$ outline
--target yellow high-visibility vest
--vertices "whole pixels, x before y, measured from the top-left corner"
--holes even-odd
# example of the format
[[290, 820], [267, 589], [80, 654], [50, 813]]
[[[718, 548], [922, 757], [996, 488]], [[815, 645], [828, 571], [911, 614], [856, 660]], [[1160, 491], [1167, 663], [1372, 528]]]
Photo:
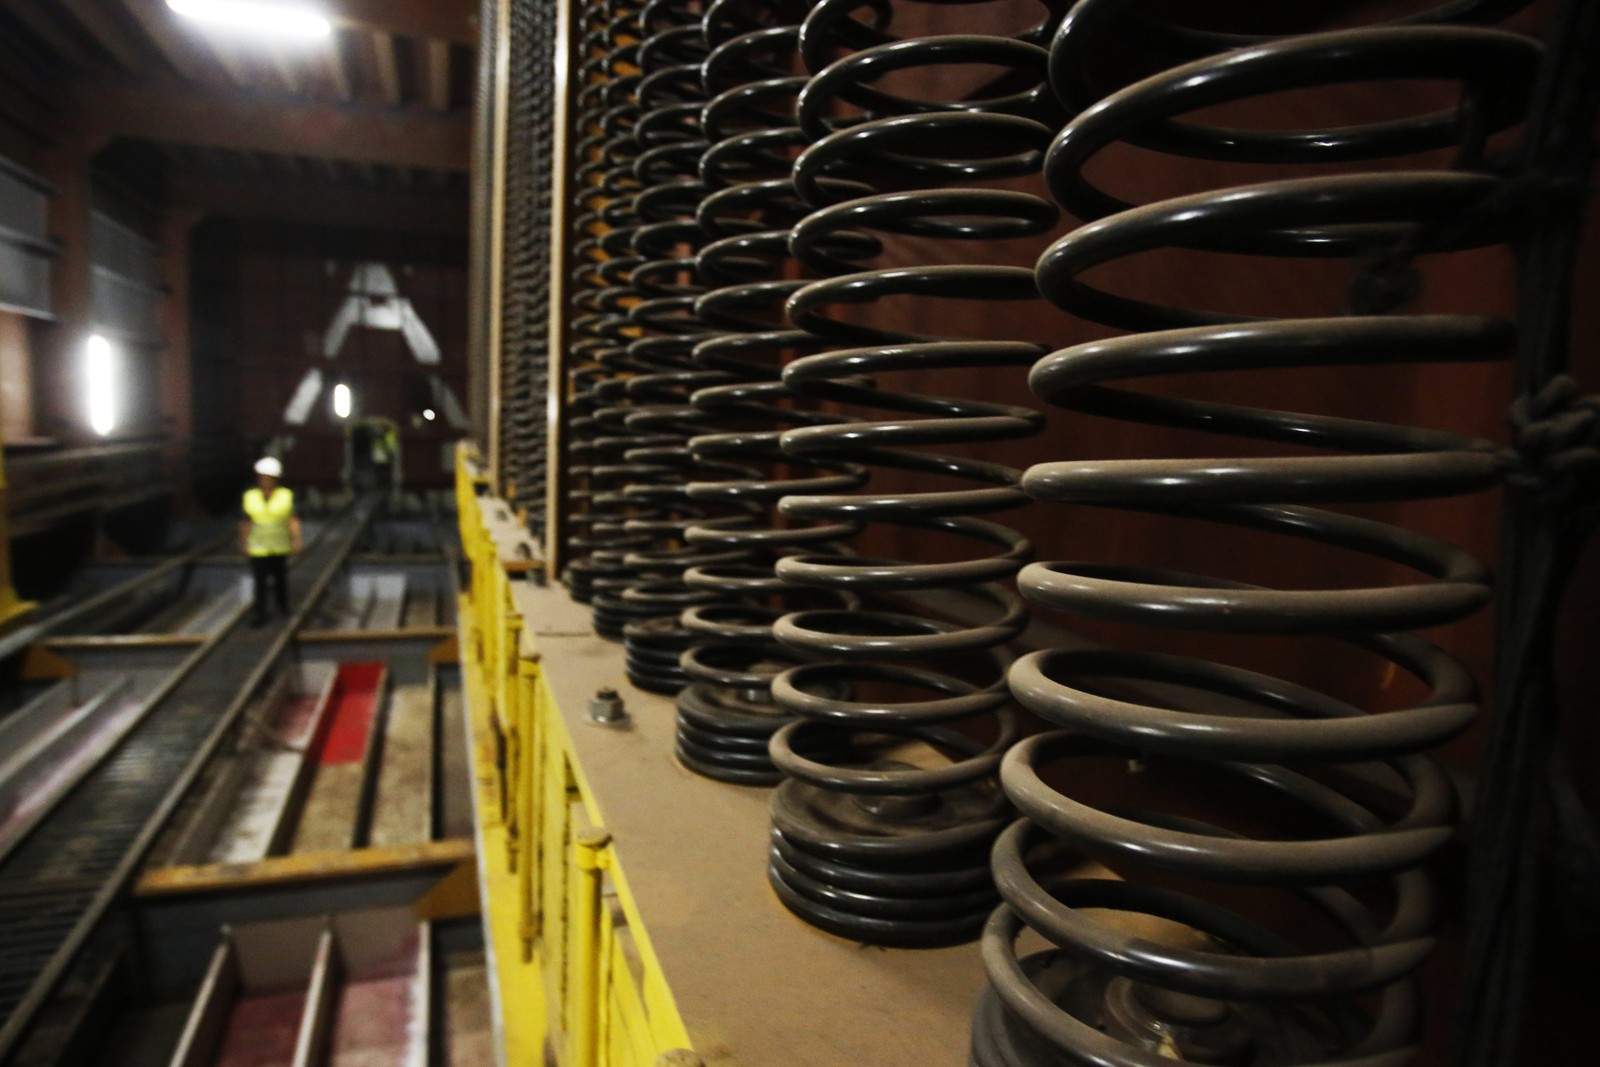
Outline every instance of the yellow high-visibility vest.
[[247, 553], [252, 556], [286, 555], [290, 553], [292, 545], [289, 523], [294, 507], [292, 490], [279, 485], [269, 497], [265, 497], [260, 488], [252, 488], [243, 495], [243, 509], [251, 523], [247, 541]]

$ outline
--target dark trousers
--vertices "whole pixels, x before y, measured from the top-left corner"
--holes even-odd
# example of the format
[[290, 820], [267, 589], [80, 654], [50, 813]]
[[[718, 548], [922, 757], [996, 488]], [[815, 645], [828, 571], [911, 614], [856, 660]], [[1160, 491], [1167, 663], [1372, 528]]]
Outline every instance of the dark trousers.
[[288, 615], [287, 590], [287, 555], [250, 556], [254, 593], [253, 617], [257, 622], [265, 622], [268, 616], [268, 586], [272, 587], [271, 595], [280, 615]]

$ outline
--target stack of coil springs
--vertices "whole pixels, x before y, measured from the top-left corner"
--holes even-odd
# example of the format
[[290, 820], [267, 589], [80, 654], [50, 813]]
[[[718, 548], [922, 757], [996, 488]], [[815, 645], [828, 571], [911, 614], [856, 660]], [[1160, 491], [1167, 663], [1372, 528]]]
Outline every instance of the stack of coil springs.
[[732, 526], [694, 525], [685, 532], [688, 543], [705, 551], [737, 554], [739, 562], [699, 564], [684, 574], [687, 585], [716, 594], [721, 602], [687, 608], [680, 619], [695, 640], [680, 662], [691, 683], [678, 696], [676, 752], [685, 766], [708, 777], [746, 785], [772, 785], [782, 778], [767, 755], [771, 735], [793, 719], [771, 698], [771, 678], [802, 659], [773, 640], [772, 622], [801, 606], [853, 607], [850, 595], [804, 589], [774, 574], [775, 560], [801, 550], [817, 554], [860, 528], [855, 522], [785, 523], [775, 515], [779, 499], [793, 492], [845, 492], [860, 485], [865, 475], [848, 463], [799, 464], [784, 455], [779, 443], [784, 428], [839, 422], [839, 417], [799, 408], [780, 375], [784, 360], [817, 347], [813, 336], [788, 326], [783, 304], [804, 282], [792, 278], [788, 231], [806, 213], [791, 180], [792, 155], [804, 141], [794, 117], [795, 101], [807, 78], [794, 74], [800, 24], [811, 0], [775, 4], [767, 0], [720, 0], [707, 10], [704, 84], [709, 100], [701, 123], [709, 145], [699, 166], [706, 192], [696, 216], [709, 241], [696, 256], [697, 275], [707, 291], [696, 302], [696, 312], [715, 334], [699, 342], [692, 353], [696, 365], [728, 376], [728, 382], [699, 389], [691, 398], [707, 426], [726, 430], [692, 437], [688, 447], [703, 462], [727, 461], [756, 468], [756, 477], [688, 485], [690, 499], [727, 506], [745, 502], [760, 509], [752, 521]]
[[694, 280], [694, 253], [706, 240], [695, 214], [706, 190], [697, 173], [706, 144], [699, 126], [705, 97], [700, 68], [707, 52], [697, 5], [669, 0], [654, 0], [640, 14], [637, 147], [633, 250], [639, 258], [630, 271], [629, 285], [636, 298], [627, 315], [638, 334], [626, 347], [636, 373], [627, 380], [621, 418], [626, 429], [642, 438], [622, 456], [629, 472], [621, 493], [629, 515], [623, 531], [646, 538], [623, 557], [630, 579], [621, 590], [594, 597], [596, 631], [624, 639], [628, 678], [642, 688], [671, 695], [687, 683], [679, 661], [693, 637], [679, 622], [683, 610], [719, 600], [718, 592], [688, 585], [683, 574], [695, 566], [740, 562], [742, 552], [701, 549], [686, 542], [685, 529], [698, 521], [720, 526], [738, 522], [753, 509], [739, 502], [725, 508], [707, 507], [690, 498], [687, 485], [698, 477], [731, 478], [748, 473], [747, 466], [702, 460], [689, 449], [688, 440], [701, 431], [700, 413], [689, 401], [696, 389], [727, 381], [726, 373], [696, 368], [691, 359], [695, 344], [707, 334], [695, 305], [703, 288]]
[[554, 93], [555, 13], [545, 4], [517, 3], [511, 5], [510, 89], [506, 118], [506, 199], [502, 309], [500, 427], [506, 483], [517, 503], [526, 506], [530, 530], [543, 532], [545, 471], [547, 447], [546, 398], [549, 394], [550, 242], [551, 147]]
[[[1075, 115], [1052, 144], [1045, 175], [1061, 207], [1087, 221], [1040, 258], [1038, 288], [1056, 306], [1127, 335], [1071, 347], [1039, 360], [1029, 382], [1040, 399], [1074, 411], [1318, 451], [1277, 457], [1257, 447], [1236, 458], [1045, 462], [1028, 469], [1022, 484], [1033, 499], [1119, 509], [1310, 541], [1420, 573], [1420, 579], [1346, 589], [1272, 588], [1147, 566], [1036, 562], [1018, 578], [1027, 599], [1080, 617], [1175, 630], [1343, 642], [1390, 676], [1411, 677], [1424, 697], [1397, 709], [1362, 707], [1308, 686], [1219, 662], [1149, 651], [1042, 651], [1018, 660], [1009, 675], [1016, 699], [1059, 729], [1027, 738], [1006, 755], [1001, 778], [1023, 816], [996, 843], [993, 873], [1005, 902], [985, 929], [983, 952], [991, 982], [973, 1021], [972, 1062], [979, 1065], [1229, 1063], [1390, 1065], [1410, 1062], [1419, 1034], [1413, 970], [1431, 949], [1432, 894], [1421, 864], [1450, 837], [1455, 795], [1429, 750], [1464, 729], [1476, 712], [1474, 684], [1460, 663], [1412, 631], [1464, 619], [1488, 600], [1487, 570], [1467, 553], [1425, 534], [1326, 507], [1447, 497], [1492, 487], [1507, 467], [1492, 443], [1431, 430], [1139, 392], [1109, 384], [1139, 378], [1284, 368], [1455, 363], [1505, 358], [1513, 324], [1486, 315], [1389, 313], [1409, 296], [1411, 257], [1501, 244], [1507, 227], [1487, 206], [1503, 198], [1503, 180], [1475, 170], [1487, 138], [1520, 122], [1540, 49], [1519, 35], [1444, 23], [1489, 17], [1517, 4], [1457, 2], [1399, 24], [1260, 39], [1191, 30], [1122, 0], [1081, 0], [1067, 15], [1051, 48], [1052, 84]], [[1265, 319], [1144, 301], [1084, 279], [1095, 267], [1159, 248], [1378, 263], [1340, 316]], [[1363, 118], [1318, 129], [1227, 129], [1187, 115], [1274, 93], [1398, 79], [1448, 80], [1460, 86], [1457, 106], [1437, 113]], [[1093, 157], [1118, 142], [1180, 158], [1294, 166], [1296, 177], [1132, 206], [1094, 182]], [[1105, 760], [1136, 760], [1144, 772], [1114, 809], [1085, 802], [1072, 786]], [[1106, 58], [1165, 50], [1181, 62], [1125, 87], [1097, 85]], [[1163, 784], [1204, 781], [1215, 819], [1161, 802]], [[1433, 169], [1375, 172], [1375, 161], [1434, 150], [1454, 159]], [[1057, 947], [1019, 959], [1015, 941], [1025, 924]], [[1284, 817], [1280, 837], [1253, 839], [1263, 815]], [[1301, 916], [1288, 931], [1267, 920], [1275, 913]], [[1152, 921], [1182, 936], [1149, 939]]]
[[[897, 390], [879, 379], [908, 372], [1026, 367], [1045, 350], [1032, 342], [961, 341], [938, 333], [953, 301], [1022, 303], [1038, 299], [1027, 267], [978, 264], [895, 266], [895, 244], [934, 238], [959, 251], [962, 241], [1039, 237], [1055, 223], [1056, 209], [1037, 196], [992, 187], [1038, 172], [1054, 107], [1044, 77], [1050, 13], [1011, 36], [896, 34], [896, 20], [966, 18], [985, 26], [974, 4], [821, 0], [803, 23], [798, 43], [810, 79], [799, 97], [796, 121], [807, 144], [792, 173], [795, 189], [809, 211], [790, 233], [791, 252], [817, 279], [788, 297], [787, 314], [824, 349], [787, 365], [782, 382], [799, 395], [868, 412], [847, 423], [793, 428], [781, 437], [784, 453], [798, 462], [858, 464], [883, 481], [865, 493], [805, 492], [785, 497], [779, 511], [793, 522], [864, 525], [868, 536], [894, 538], [904, 530], [954, 548], [955, 561], [885, 559], [862, 554], [794, 554], [778, 560], [775, 574], [788, 583], [863, 597], [863, 611], [805, 610], [779, 618], [773, 633], [785, 647], [817, 661], [785, 670], [772, 683], [777, 702], [798, 719], [773, 735], [769, 756], [786, 779], [773, 794], [769, 880], [785, 906], [821, 929], [862, 941], [903, 946], [947, 945], [976, 937], [995, 897], [987, 871], [987, 851], [1009, 816], [994, 773], [1017, 728], [1004, 681], [1008, 645], [1026, 622], [1021, 600], [1003, 585], [1031, 555], [1026, 538], [985, 516], [1023, 503], [1016, 469], [959, 454], [967, 444], [1028, 437], [1041, 425], [1032, 409]], [[991, 75], [968, 93], [949, 90], [975, 67]], [[914, 321], [899, 329], [879, 314], [884, 300]], [[936, 611], [926, 601], [936, 593], [957, 603]], [[876, 304], [869, 326], [856, 309]]]
[[679, 280], [694, 264], [678, 248], [699, 240], [692, 215], [700, 194], [693, 172], [703, 145], [698, 136], [699, 62], [704, 53], [696, 15], [687, 4], [658, 0], [640, 7], [624, 2], [586, 8], [580, 40], [584, 53], [576, 108], [578, 212], [574, 219], [573, 357], [568, 478], [574, 560], [566, 573], [574, 598], [594, 606], [596, 631], [605, 638], [625, 642], [629, 680], [643, 688], [670, 694], [684, 683], [677, 661], [689, 640], [675, 620], [683, 608], [710, 599], [682, 585], [681, 572], [701, 559], [680, 549], [684, 524], [703, 513], [684, 496], [685, 480], [696, 468], [684, 442], [697, 430], [687, 396], [699, 383], [687, 361], [699, 328], [693, 316], [694, 286]]
[[638, 258], [632, 253], [632, 199], [639, 186], [634, 174], [637, 72], [638, 7], [625, 1], [584, 5], [577, 46], [581, 54], [573, 110], [576, 135], [574, 185], [576, 210], [571, 214], [572, 302], [567, 468], [569, 544], [574, 557], [565, 574], [573, 596], [581, 603], [591, 603], [596, 592], [620, 591], [626, 580], [625, 553], [646, 543], [646, 537], [624, 533], [621, 489], [628, 473], [622, 457], [633, 442], [618, 417], [629, 364], [625, 345], [638, 332], [627, 324], [627, 307], [634, 299], [626, 283]]

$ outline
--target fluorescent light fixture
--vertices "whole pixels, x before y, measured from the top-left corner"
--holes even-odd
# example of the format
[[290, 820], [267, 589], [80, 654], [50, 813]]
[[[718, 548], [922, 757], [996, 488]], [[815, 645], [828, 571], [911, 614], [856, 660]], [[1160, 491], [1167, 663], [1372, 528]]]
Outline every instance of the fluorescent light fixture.
[[422, 413], [423, 418], [428, 421], [434, 421], [436, 417], [436, 412], [431, 408], [425, 408]]
[[87, 414], [91, 429], [100, 436], [109, 435], [116, 425], [117, 413], [118, 369], [116, 355], [108, 339], [101, 334], [92, 334], [87, 341], [84, 369], [86, 389]]
[[345, 419], [350, 416], [352, 409], [352, 395], [349, 385], [342, 383], [338, 383], [333, 388], [332, 399], [334, 414], [341, 419]]
[[331, 35], [332, 27], [330, 20], [312, 7], [297, 3], [277, 3], [270, 0], [166, 0], [168, 7], [174, 12], [185, 17], [227, 28], [282, 37], [323, 38]]

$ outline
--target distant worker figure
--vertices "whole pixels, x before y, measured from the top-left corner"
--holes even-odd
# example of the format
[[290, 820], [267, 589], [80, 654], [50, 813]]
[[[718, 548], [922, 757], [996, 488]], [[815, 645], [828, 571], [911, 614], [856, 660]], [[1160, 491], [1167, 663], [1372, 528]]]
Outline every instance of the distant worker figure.
[[253, 581], [253, 626], [264, 625], [268, 617], [268, 585], [273, 587], [272, 594], [279, 615], [288, 615], [287, 586], [287, 562], [290, 554], [302, 549], [302, 533], [299, 519], [294, 513], [294, 499], [292, 491], [279, 483], [282, 476], [282, 463], [276, 458], [268, 456], [258, 460], [254, 466], [258, 484], [244, 493], [242, 504], [244, 516], [239, 525], [240, 548], [249, 556]]
[[393, 463], [398, 450], [398, 440], [393, 427], [380, 427], [371, 437], [370, 451], [376, 487], [386, 489], [393, 485]]
[[395, 487], [400, 448], [398, 436], [392, 421], [385, 418], [362, 418], [354, 421], [347, 429], [346, 477], [349, 488], [358, 491], [377, 489], [387, 491]]

